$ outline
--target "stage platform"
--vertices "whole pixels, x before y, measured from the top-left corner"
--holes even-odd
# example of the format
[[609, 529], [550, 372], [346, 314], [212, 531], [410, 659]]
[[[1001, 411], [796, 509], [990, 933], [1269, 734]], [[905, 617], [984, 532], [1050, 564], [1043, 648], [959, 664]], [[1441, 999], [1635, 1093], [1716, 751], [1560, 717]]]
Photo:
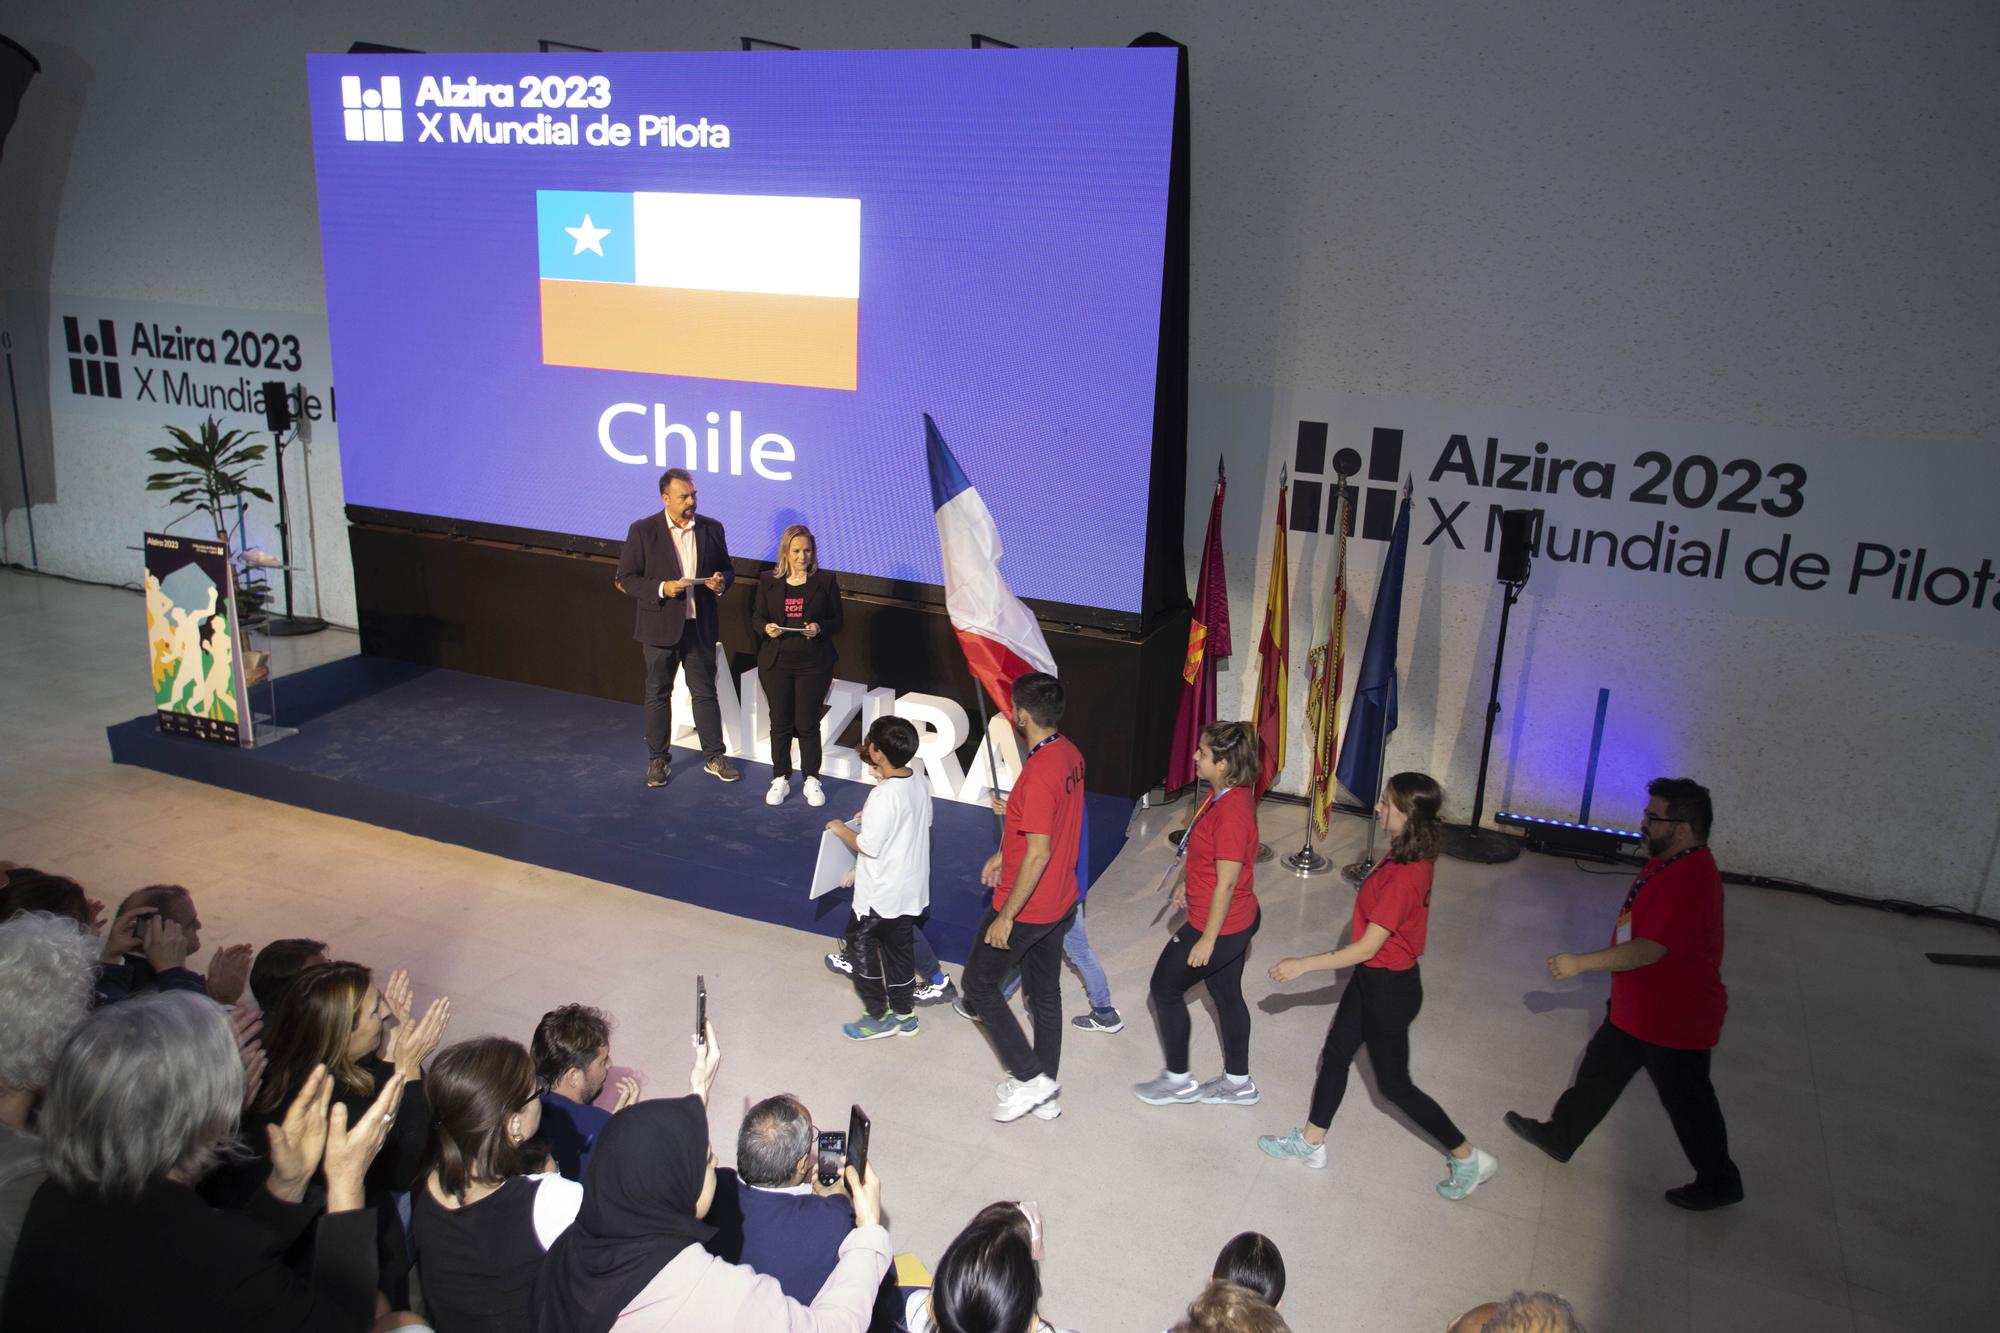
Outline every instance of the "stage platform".
[[[300, 734], [252, 751], [161, 733], [152, 714], [106, 728], [115, 761], [603, 881], [727, 913], [834, 936], [844, 928], [848, 895], [843, 891], [812, 902], [806, 896], [825, 820], [853, 814], [866, 798], [867, 784], [826, 778], [827, 806], [813, 810], [797, 794], [777, 809], [764, 805], [769, 766], [738, 760], [744, 780], [724, 785], [702, 771], [698, 751], [675, 749], [672, 780], [661, 790], [644, 787], [643, 725], [640, 706], [381, 658], [358, 655], [300, 672], [279, 681], [280, 721]], [[985, 902], [977, 874], [995, 845], [994, 818], [984, 807], [936, 800], [932, 836], [932, 907], [925, 933], [943, 958], [962, 963]], [[1109, 864], [1122, 846], [1133, 801], [1093, 793], [1088, 800], [1092, 876]]]

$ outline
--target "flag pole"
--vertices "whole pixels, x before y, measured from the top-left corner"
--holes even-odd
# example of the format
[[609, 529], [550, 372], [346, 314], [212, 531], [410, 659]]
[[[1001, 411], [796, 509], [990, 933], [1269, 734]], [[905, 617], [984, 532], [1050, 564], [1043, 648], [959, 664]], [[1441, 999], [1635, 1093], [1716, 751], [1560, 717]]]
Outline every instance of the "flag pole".
[[1381, 708], [1381, 728], [1377, 763], [1378, 769], [1375, 798], [1371, 805], [1368, 842], [1364, 857], [1343, 867], [1342, 874], [1350, 883], [1358, 885], [1366, 879], [1376, 865], [1375, 845], [1378, 823], [1373, 814], [1372, 805], [1379, 801], [1382, 787], [1386, 779], [1386, 743], [1388, 711], [1386, 697]]
[[[975, 693], [981, 720], [981, 744], [987, 754], [989, 773], [989, 789], [991, 796], [997, 797], [999, 791], [997, 763], [990, 731], [990, 722], [985, 690], [975, 678]], [[996, 848], [1004, 844], [1004, 818], [989, 799], [988, 808], [993, 812]]]
[[[1314, 758], [1313, 770], [1309, 775], [1303, 844], [1298, 851], [1282, 858], [1282, 864], [1297, 877], [1308, 878], [1323, 874], [1333, 868], [1333, 861], [1316, 851], [1313, 844], [1313, 827], [1319, 799], [1319, 767], [1322, 749], [1312, 724], [1313, 708], [1308, 702], [1306, 732], [1311, 736]], [[1331, 659], [1322, 659], [1323, 678], [1319, 684], [1320, 692], [1326, 696], [1325, 711], [1320, 720], [1321, 727], [1337, 727], [1337, 709], [1341, 686], [1338, 676], [1339, 645], [1333, 645], [1337, 651]], [[1346, 504], [1349, 470], [1342, 470], [1343, 457], [1337, 456], [1333, 514], [1334, 532], [1344, 544], [1347, 523]], [[1329, 626], [1329, 636], [1341, 633], [1344, 626], [1336, 619]], [[1335, 578], [1344, 579], [1344, 546]]]

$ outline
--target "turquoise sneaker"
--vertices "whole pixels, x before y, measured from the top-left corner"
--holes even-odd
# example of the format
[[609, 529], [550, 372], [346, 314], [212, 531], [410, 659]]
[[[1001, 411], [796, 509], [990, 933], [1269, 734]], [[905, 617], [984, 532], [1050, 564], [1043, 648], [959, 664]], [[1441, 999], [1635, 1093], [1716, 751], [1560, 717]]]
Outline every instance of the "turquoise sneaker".
[[1281, 1160], [1295, 1160], [1312, 1169], [1324, 1169], [1327, 1161], [1325, 1144], [1313, 1145], [1307, 1143], [1303, 1138], [1301, 1130], [1295, 1129], [1285, 1136], [1263, 1135], [1257, 1139], [1258, 1146], [1266, 1155]]
[[861, 1041], [915, 1034], [916, 1028], [914, 1017], [907, 1021], [907, 1032], [905, 1020], [891, 1013], [886, 1013], [880, 1016], [864, 1015], [861, 1019], [843, 1025], [842, 1030], [845, 1036], [852, 1040]]
[[1480, 1185], [1491, 1179], [1497, 1171], [1497, 1160], [1481, 1149], [1475, 1148], [1466, 1160], [1448, 1155], [1449, 1177], [1436, 1186], [1438, 1193], [1447, 1200], [1463, 1200]]
[[891, 1018], [898, 1023], [899, 1027], [898, 1035], [906, 1037], [918, 1035], [919, 1029], [919, 1020], [915, 1012], [904, 1014], [891, 1013]]

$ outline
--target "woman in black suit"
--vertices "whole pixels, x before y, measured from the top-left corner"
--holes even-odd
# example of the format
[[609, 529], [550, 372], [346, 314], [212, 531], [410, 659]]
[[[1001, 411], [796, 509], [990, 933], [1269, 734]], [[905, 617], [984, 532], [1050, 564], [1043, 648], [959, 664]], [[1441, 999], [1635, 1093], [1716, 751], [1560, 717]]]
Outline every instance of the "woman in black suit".
[[820, 724], [837, 654], [831, 638], [843, 624], [840, 591], [833, 574], [818, 567], [815, 538], [804, 524], [793, 524], [780, 537], [778, 565], [759, 580], [752, 610], [752, 628], [758, 639], [758, 673], [769, 706], [773, 776], [765, 803], [778, 806], [789, 796], [793, 738], [798, 739], [805, 800], [815, 808], [826, 803], [819, 779], [822, 755]]

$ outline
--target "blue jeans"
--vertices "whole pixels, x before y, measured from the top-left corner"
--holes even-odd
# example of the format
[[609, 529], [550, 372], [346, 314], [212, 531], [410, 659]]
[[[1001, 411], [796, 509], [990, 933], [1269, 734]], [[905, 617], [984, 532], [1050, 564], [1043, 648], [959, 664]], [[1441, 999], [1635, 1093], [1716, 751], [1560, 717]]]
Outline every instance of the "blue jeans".
[[[1075, 968], [1083, 983], [1092, 1010], [1113, 1008], [1111, 993], [1105, 973], [1091, 946], [1086, 933], [1082, 908], [1080, 903], [1073, 924], [1063, 938], [1063, 952], [1066, 959]], [[1002, 998], [1009, 1001], [1021, 986], [1019, 970], [1011, 970], [1002, 990]]]

